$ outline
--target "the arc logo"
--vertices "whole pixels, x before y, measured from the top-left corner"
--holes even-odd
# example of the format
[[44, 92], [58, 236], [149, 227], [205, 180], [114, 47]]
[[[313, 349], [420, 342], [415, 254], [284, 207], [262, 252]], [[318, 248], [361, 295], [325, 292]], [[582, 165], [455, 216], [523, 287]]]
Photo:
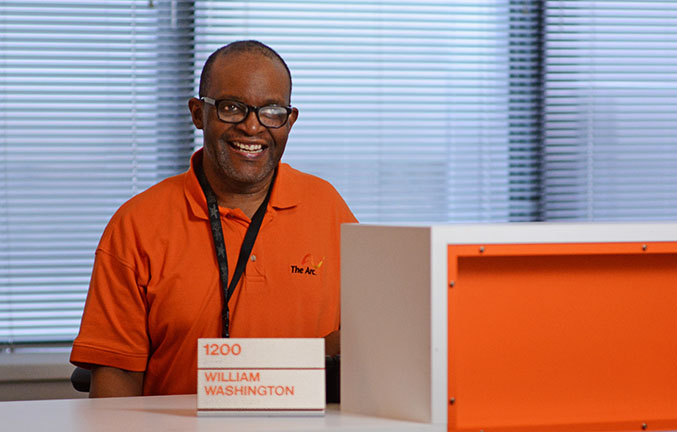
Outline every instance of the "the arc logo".
[[325, 257], [316, 262], [312, 254], [308, 253], [301, 260], [299, 265], [290, 265], [291, 273], [295, 274], [311, 276], [317, 276], [321, 267], [324, 263]]

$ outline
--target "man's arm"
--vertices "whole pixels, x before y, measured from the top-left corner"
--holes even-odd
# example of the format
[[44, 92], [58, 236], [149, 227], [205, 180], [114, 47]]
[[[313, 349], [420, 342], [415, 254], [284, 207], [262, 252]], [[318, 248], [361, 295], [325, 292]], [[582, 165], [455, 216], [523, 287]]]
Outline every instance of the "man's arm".
[[140, 396], [143, 394], [143, 386], [144, 372], [133, 372], [111, 367], [101, 366], [92, 366], [89, 398], [109, 397]]
[[340, 354], [340, 329], [325, 336], [325, 355], [334, 356]]

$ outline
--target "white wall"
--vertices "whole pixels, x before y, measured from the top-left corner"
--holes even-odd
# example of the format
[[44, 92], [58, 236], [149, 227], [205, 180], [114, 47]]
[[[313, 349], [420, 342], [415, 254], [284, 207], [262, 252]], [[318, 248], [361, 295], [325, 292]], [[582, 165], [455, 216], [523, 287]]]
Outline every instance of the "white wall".
[[34, 353], [0, 353], [0, 401], [78, 398], [87, 397], [89, 394], [76, 391], [70, 383], [70, 376], [74, 368], [68, 361], [70, 349], [62, 352]]

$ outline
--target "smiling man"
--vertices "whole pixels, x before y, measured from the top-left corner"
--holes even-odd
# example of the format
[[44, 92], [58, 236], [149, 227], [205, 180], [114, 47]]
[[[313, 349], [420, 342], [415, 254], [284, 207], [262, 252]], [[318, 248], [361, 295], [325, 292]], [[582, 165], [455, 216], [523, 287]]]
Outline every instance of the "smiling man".
[[196, 339], [219, 337], [326, 337], [327, 354], [338, 353], [339, 307], [339, 244], [341, 223], [357, 221], [332, 185], [280, 162], [291, 129], [298, 117], [298, 110], [290, 105], [291, 77], [284, 60], [273, 50], [257, 41], [239, 41], [221, 48], [211, 55], [202, 70], [199, 97], [190, 99], [189, 107], [194, 125], [204, 133], [203, 147], [192, 156], [190, 171], [168, 179], [129, 200], [114, 214], [99, 243], [80, 332], [73, 345], [71, 360], [76, 365], [92, 369], [91, 397], [196, 393]]

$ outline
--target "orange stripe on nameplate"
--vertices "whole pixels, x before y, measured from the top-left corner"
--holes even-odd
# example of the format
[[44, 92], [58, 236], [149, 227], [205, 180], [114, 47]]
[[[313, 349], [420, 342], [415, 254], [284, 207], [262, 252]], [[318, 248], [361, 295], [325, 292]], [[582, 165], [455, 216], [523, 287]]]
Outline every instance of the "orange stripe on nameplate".
[[[286, 368], [274, 367], [270, 367], [268, 368], [255, 368], [258, 370], [307, 370], [311, 369], [324, 370], [324, 368], [316, 367], [318, 368]], [[251, 368], [231, 368], [225, 367], [221, 368], [215, 367], [211, 367], [213, 368], [198, 368], [198, 370], [234, 370], [232, 371], [241, 370], [251, 370]]]
[[199, 415], [237, 415], [261, 413], [267, 415], [275, 414], [286, 415], [323, 415], [325, 408], [324, 339], [230, 339], [199, 339], [198, 344], [197, 407]]
[[621, 243], [448, 245], [448, 397], [448, 428], [455, 431], [511, 431], [662, 430], [677, 429], [677, 293], [677, 242], [629, 242]]
[[248, 411], [259, 412], [282, 411], [288, 412], [305, 411], [324, 411], [320, 409], [312, 409], [308, 410], [298, 409], [268, 409], [262, 408], [260, 409], [201, 409], [201, 411], [210, 412], [228, 411], [237, 412]]

